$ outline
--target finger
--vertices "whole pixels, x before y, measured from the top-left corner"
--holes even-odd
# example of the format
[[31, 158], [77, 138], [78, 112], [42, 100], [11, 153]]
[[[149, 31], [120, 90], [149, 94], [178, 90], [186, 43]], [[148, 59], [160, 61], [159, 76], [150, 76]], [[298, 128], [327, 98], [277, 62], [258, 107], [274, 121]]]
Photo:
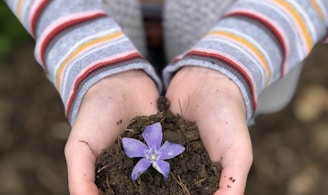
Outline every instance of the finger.
[[223, 170], [222, 170], [220, 179], [219, 183], [219, 187], [215, 195], [240, 195], [244, 194], [248, 173], [251, 166], [251, 159], [248, 164], [243, 157], [243, 159], [239, 159], [237, 158], [233, 163], [226, 166], [223, 166]]
[[68, 172], [69, 190], [71, 195], [99, 195], [98, 189], [94, 182], [95, 178], [95, 163], [96, 157], [90, 147], [87, 143], [80, 140], [69, 140], [66, 145], [65, 150], [65, 154], [67, 165]]
[[[249, 135], [248, 130], [244, 125], [240, 125], [243, 122], [239, 122], [239, 125], [229, 127], [229, 125], [221, 125], [216, 126], [227, 130], [220, 133], [224, 135], [217, 135], [217, 129], [212, 131], [212, 137], [207, 139], [208, 142], [213, 144], [205, 144], [207, 147], [207, 151], [209, 152], [210, 158], [216, 162], [220, 162], [222, 166], [222, 170], [219, 183], [219, 188], [215, 195], [219, 195], [223, 194], [228, 195], [240, 195], [244, 194], [248, 173], [252, 164], [253, 159], [252, 146]], [[220, 141], [215, 144], [215, 140], [222, 140]]]
[[113, 106], [104, 106], [103, 103], [101, 107], [92, 105], [87, 103], [81, 107], [80, 112], [72, 129], [65, 148], [65, 154], [68, 172], [68, 181], [70, 194], [77, 195], [88, 195], [86, 194], [94, 195], [99, 194], [98, 188], [95, 184], [95, 165], [96, 159], [102, 150], [112, 144], [119, 133], [120, 126], [115, 123], [116, 118], [112, 117], [106, 117], [111, 115], [110, 111]]
[[[205, 144], [210, 157], [213, 161], [221, 163], [222, 169], [219, 182], [219, 186], [218, 190], [214, 195], [240, 195], [244, 194], [248, 173], [252, 164], [253, 159], [252, 146], [249, 134], [246, 125], [242, 122], [238, 122], [234, 123], [230, 122], [227, 124], [235, 124], [233, 125], [224, 125], [216, 124], [219, 129], [226, 129], [222, 132], [223, 136], [218, 133], [218, 129], [211, 131], [212, 137], [208, 137], [207, 141], [212, 144], [209, 145]], [[222, 140], [216, 143], [215, 144], [215, 140]]]

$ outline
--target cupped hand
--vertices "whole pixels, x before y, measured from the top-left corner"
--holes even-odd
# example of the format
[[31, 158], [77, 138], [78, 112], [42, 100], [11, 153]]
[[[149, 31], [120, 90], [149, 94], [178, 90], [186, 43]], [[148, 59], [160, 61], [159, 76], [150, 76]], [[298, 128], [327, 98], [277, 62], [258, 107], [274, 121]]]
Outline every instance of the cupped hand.
[[244, 102], [239, 89], [235, 84], [225, 76], [218, 72], [207, 68], [187, 66], [178, 71], [172, 80], [167, 90], [166, 97], [170, 100], [171, 104], [170, 108], [175, 113], [182, 114], [187, 120], [195, 121], [198, 127], [202, 141], [212, 161], [221, 163], [223, 169], [221, 173], [218, 190], [215, 193], [215, 195], [240, 195], [244, 193], [248, 174], [253, 159], [251, 143], [247, 125]]
[[95, 184], [95, 162], [98, 155], [106, 148], [113, 144], [116, 139], [123, 131], [129, 121], [134, 117], [138, 115], [149, 115], [157, 112], [157, 107], [156, 102], [159, 96], [158, 90], [152, 80], [142, 70], [133, 70], [110, 76], [102, 80], [89, 89], [84, 98], [75, 122], [72, 127], [70, 135], [65, 148], [65, 154], [68, 171], [69, 192], [73, 195], [91, 195], [100, 194]]

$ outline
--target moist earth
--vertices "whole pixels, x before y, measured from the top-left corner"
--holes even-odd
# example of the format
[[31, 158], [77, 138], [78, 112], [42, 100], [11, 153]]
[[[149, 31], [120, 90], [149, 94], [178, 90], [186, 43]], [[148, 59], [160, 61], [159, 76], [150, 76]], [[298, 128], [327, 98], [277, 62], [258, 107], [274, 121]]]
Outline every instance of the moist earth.
[[[128, 124], [122, 136], [118, 138], [114, 145], [102, 152], [97, 160], [96, 167], [96, 183], [99, 189], [108, 195], [117, 194], [159, 194], [163, 195], [168, 194], [182, 195], [203, 194], [213, 194], [217, 189], [221, 169], [219, 164], [211, 162], [205, 149], [201, 142], [197, 127], [195, 123], [184, 119], [181, 115], [173, 113], [169, 111], [169, 101], [164, 97], [158, 98], [158, 105], [159, 113], [148, 116], [137, 116]], [[180, 144], [185, 147], [185, 151], [176, 157], [167, 161], [170, 163], [171, 171], [168, 179], [164, 181], [163, 176], [151, 167], [135, 181], [132, 181], [130, 177], [133, 168], [139, 159], [131, 159], [126, 156], [122, 147], [121, 138], [128, 137], [143, 140], [141, 135], [145, 127], [156, 122], [160, 122], [163, 130], [163, 141], [167, 140], [171, 142]]]

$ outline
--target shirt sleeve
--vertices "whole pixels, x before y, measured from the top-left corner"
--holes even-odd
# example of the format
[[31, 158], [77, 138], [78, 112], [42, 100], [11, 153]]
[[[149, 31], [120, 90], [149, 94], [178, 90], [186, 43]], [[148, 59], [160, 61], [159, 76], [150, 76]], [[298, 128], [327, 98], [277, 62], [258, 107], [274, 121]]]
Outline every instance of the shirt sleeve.
[[250, 121], [253, 117], [257, 104], [257, 98], [263, 89], [281, 78], [302, 61], [310, 52], [316, 43], [323, 41], [327, 33], [328, 19], [328, 1], [324, 0], [304, 0], [300, 1], [296, 0], [283, 1], [277, 0], [239, 0], [232, 5], [216, 25], [197, 43], [192, 48], [176, 58], [163, 72], [164, 84], [167, 86], [174, 73], [184, 66], [198, 66], [205, 67], [217, 70], [229, 77], [238, 85], [243, 96], [247, 112], [247, 120]]
[[124, 33], [116, 22], [104, 11], [103, 6], [100, 1], [90, 0], [71, 1], [63, 0], [50, 1], [46, 0], [7, 0], [6, 2], [9, 7], [26, 29], [34, 38], [36, 42], [35, 49], [35, 57], [38, 62], [44, 69], [48, 75], [49, 80], [53, 83], [58, 90], [65, 106], [66, 115], [71, 124], [73, 124], [81, 103], [83, 97], [89, 88], [94, 84], [100, 80], [111, 75], [121, 72], [134, 69], [142, 69], [154, 79], [160, 91], [161, 87], [161, 82], [151, 65], [144, 59]]

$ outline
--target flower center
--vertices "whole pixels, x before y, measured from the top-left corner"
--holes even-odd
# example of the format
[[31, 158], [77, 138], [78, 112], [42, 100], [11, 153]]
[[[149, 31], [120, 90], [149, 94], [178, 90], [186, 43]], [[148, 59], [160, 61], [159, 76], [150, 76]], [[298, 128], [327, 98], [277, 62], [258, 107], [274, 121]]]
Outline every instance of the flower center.
[[149, 160], [153, 162], [157, 160], [158, 156], [158, 153], [156, 149], [152, 148], [151, 149], [147, 151], [146, 155]]
[[155, 154], [150, 154], [149, 158], [150, 158], [151, 161], [156, 161], [157, 157], [157, 155]]

